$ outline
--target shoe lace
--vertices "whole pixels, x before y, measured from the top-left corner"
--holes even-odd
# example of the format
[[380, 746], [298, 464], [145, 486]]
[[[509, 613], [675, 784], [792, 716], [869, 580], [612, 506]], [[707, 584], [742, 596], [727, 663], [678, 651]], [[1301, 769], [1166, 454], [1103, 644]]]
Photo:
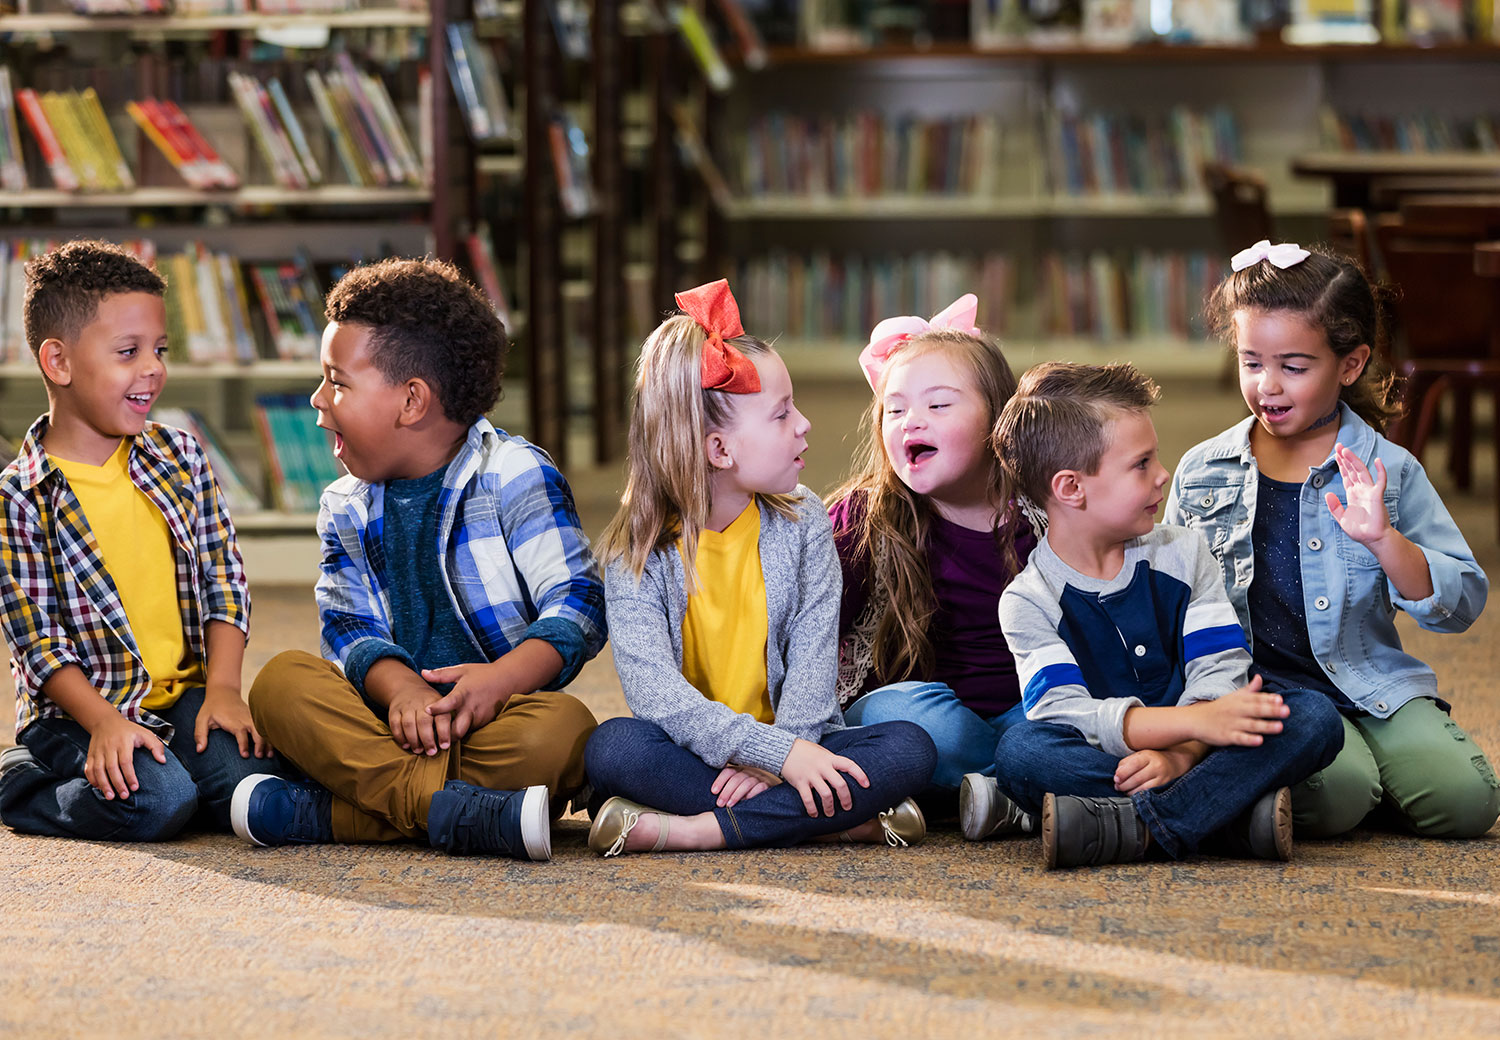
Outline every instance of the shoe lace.
[[604, 854], [605, 858], [616, 856], [623, 852], [629, 835], [639, 821], [641, 813], [633, 810], [626, 810], [622, 815], [623, 826], [619, 834], [608, 850]]
[[511, 844], [506, 838], [501, 825], [506, 799], [493, 793], [466, 792], [468, 804], [455, 823], [455, 851], [465, 853], [476, 850], [511, 852]]
[[331, 807], [331, 796], [327, 792], [299, 791], [292, 796], [293, 814], [290, 829], [291, 837], [306, 840], [318, 841], [325, 829], [322, 821], [328, 817], [328, 811]]
[[891, 847], [908, 847], [909, 843], [898, 834], [890, 822], [895, 817], [895, 808], [879, 812], [877, 819], [882, 829], [887, 844]]

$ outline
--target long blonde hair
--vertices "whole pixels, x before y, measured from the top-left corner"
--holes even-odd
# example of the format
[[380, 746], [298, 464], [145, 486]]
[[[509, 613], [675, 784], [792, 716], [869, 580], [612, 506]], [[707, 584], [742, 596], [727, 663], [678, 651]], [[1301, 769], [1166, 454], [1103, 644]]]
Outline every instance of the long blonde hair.
[[[704, 447], [708, 433], [731, 426], [737, 409], [736, 395], [701, 388], [702, 354], [707, 337], [702, 327], [689, 315], [679, 314], [668, 318], [647, 337], [639, 357], [627, 446], [626, 483], [619, 508], [600, 537], [599, 554], [604, 565], [622, 558], [638, 580], [651, 554], [680, 540], [688, 594], [696, 589], [695, 557], [699, 535], [707, 522], [712, 504], [712, 470]], [[756, 337], [743, 335], [727, 341], [750, 358], [774, 353], [770, 346]], [[786, 495], [756, 495], [783, 516], [795, 520], [794, 498]]]
[[[937, 606], [927, 555], [934, 510], [925, 497], [913, 492], [899, 479], [885, 451], [883, 435], [883, 390], [892, 369], [926, 353], [942, 351], [970, 373], [973, 384], [989, 409], [985, 430], [989, 430], [1018, 384], [998, 345], [988, 339], [955, 330], [931, 330], [905, 343], [887, 366], [875, 388], [857, 470], [827, 499], [830, 505], [850, 499], [855, 556], [868, 561], [869, 604], [855, 625], [870, 639], [870, 660], [861, 664], [887, 682], [910, 676], [927, 677], [934, 673], [935, 658], [928, 629]], [[1018, 563], [1015, 544], [1021, 517], [1009, 483], [997, 457], [990, 457], [986, 485], [989, 499], [995, 509], [997, 546], [1012, 570]], [[841, 673], [861, 663], [846, 660], [848, 647], [841, 647]], [[848, 683], [841, 674], [841, 695]]]

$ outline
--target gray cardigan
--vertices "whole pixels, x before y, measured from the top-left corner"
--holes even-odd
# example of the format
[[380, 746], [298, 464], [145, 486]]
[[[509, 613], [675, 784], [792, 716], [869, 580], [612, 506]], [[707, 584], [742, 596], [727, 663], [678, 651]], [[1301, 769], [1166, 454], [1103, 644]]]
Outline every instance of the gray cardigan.
[[676, 546], [651, 553], [638, 584], [623, 560], [614, 559], [605, 570], [605, 591], [613, 656], [628, 706], [637, 718], [657, 724], [675, 741], [717, 769], [729, 763], [753, 766], [778, 774], [796, 738], [817, 742], [829, 731], [844, 728], [835, 693], [838, 616], [842, 581], [828, 514], [812, 490], [798, 486], [797, 521], [789, 521], [762, 502], [759, 547], [767, 600], [768, 632], [766, 651], [767, 685], [775, 722], [767, 725], [710, 699], [689, 683], [682, 674], [682, 623], [688, 600], [681, 554]]

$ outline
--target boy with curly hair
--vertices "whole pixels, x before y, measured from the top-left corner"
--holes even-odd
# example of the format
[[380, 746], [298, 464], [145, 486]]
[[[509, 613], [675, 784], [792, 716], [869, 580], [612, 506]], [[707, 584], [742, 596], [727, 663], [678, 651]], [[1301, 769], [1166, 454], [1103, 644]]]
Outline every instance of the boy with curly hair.
[[152, 270], [112, 243], [76, 240], [36, 258], [25, 268], [24, 330], [45, 382], [50, 409], [29, 429], [18, 456], [0, 475], [0, 618], [12, 655], [19, 744], [0, 757], [0, 820], [19, 832], [115, 841], [155, 841], [172, 837], [197, 816], [228, 830], [232, 794], [240, 780], [257, 770], [280, 769], [239, 692], [249, 613], [248, 590], [232, 523], [201, 447], [190, 434], [146, 419], [166, 380], [165, 282]]
[[450, 265], [438, 261], [387, 260], [349, 272], [330, 292], [321, 351], [323, 378], [311, 401], [348, 474], [325, 489], [318, 519], [323, 558], [317, 587], [323, 659], [293, 650], [270, 661], [251, 687], [250, 706], [257, 724], [314, 783], [251, 776], [236, 791], [233, 822], [238, 835], [258, 845], [422, 839], [445, 851], [549, 859], [551, 818], [584, 787], [583, 748], [596, 723], [583, 703], [559, 691], [604, 644], [604, 591], [567, 483], [543, 451], [492, 426], [483, 416], [499, 398], [505, 334], [491, 307]]

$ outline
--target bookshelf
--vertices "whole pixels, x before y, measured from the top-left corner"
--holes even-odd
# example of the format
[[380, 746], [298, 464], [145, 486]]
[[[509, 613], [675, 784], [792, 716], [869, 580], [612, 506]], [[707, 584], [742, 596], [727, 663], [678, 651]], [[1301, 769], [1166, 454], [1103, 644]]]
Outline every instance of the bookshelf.
[[[764, 71], [745, 71], [726, 101], [712, 146], [734, 196], [718, 209], [724, 228], [716, 259], [743, 278], [776, 271], [758, 297], [770, 306], [746, 314], [747, 327], [784, 331], [788, 350], [829, 354], [831, 366], [850, 364], [860, 343], [836, 332], [893, 313], [929, 313], [948, 302], [953, 263], [981, 266], [998, 252], [1009, 262], [1004, 300], [982, 301], [980, 319], [1031, 360], [1076, 354], [1089, 341], [1096, 356], [1139, 351], [1158, 365], [1175, 351], [1186, 374], [1218, 363], [1191, 312], [1138, 329], [1130, 327], [1150, 285], [1171, 286], [1172, 306], [1190, 306], [1205, 264], [1228, 263], [1213, 231], [1212, 202], [1195, 177], [1198, 160], [1214, 157], [1251, 168], [1265, 177], [1278, 234], [1303, 241], [1323, 238], [1334, 185], [1354, 167], [1374, 173], [1497, 174], [1500, 150], [1434, 154], [1342, 151], [1333, 138], [1345, 121], [1441, 123], [1440, 133], [1483, 135], [1500, 82], [1500, 47], [1489, 40], [1361, 45], [1214, 42], [1101, 46], [1088, 44], [1076, 30], [1068, 40], [1013, 40], [985, 48], [962, 37], [869, 46], [777, 44]], [[1154, 119], [1164, 128], [1148, 132], [1174, 149], [1182, 186], [1142, 185], [1136, 155], [1161, 163], [1156, 144], [1133, 151]], [[1227, 155], [1199, 146], [1195, 129], [1174, 138], [1179, 112], [1214, 128], [1221, 108], [1230, 127]], [[1135, 274], [1161, 257], [1180, 257], [1187, 277]], [[1091, 326], [1064, 313], [1086, 294], [1097, 312]], [[1124, 318], [1097, 315], [1106, 297], [1125, 296]], [[976, 149], [995, 171], [978, 182], [968, 176]], [[966, 140], [965, 120], [988, 123], [984, 141]], [[923, 257], [923, 263], [887, 266], [891, 257]]]
[[[317, 283], [302, 312], [317, 324], [323, 291], [343, 266], [382, 255], [454, 255], [456, 195], [465, 173], [454, 168], [447, 148], [426, 143], [447, 140], [449, 101], [424, 42], [442, 33], [447, 6], [366, 7], [326, 12], [89, 16], [66, 12], [56, 0], [33, 0], [30, 10], [0, 15], [0, 33], [7, 41], [2, 64], [15, 90], [59, 91], [93, 89], [136, 186], [124, 190], [62, 191], [54, 183], [25, 123], [20, 128], [26, 185], [0, 191], [1, 242], [8, 250], [81, 236], [141, 243], [161, 258], [201, 249], [230, 255], [248, 284], [252, 269], [292, 265]], [[274, 549], [261, 555], [265, 573], [301, 580], [276, 566], [285, 543], [312, 536], [315, 516], [304, 507], [280, 509], [273, 465], [257, 441], [256, 416], [262, 397], [273, 393], [304, 401], [321, 376], [315, 359], [278, 357], [287, 347], [274, 332], [268, 290], [251, 287], [237, 327], [255, 343], [239, 362], [172, 359], [162, 407], [192, 409], [261, 502], [236, 509], [238, 527]], [[306, 188], [281, 185], [227, 82], [234, 72], [264, 80], [275, 75], [285, 84], [289, 113], [309, 131], [294, 156], [321, 169]], [[153, 137], [126, 114], [126, 102], [153, 97], [174, 102], [235, 174], [235, 188], [193, 188]], [[346, 103], [362, 103], [360, 127], [341, 125], [359, 140], [363, 163], [395, 162], [398, 135], [410, 146], [402, 178], [390, 167], [380, 180], [355, 181], [369, 167], [344, 164], [302, 73], [320, 68], [328, 84], [339, 69], [367, 78]], [[15, 436], [46, 405], [40, 379], [28, 359], [0, 363], [0, 400], [7, 430]], [[165, 269], [176, 307], [201, 307], [210, 281], [184, 282]], [[9, 357], [20, 308], [8, 305], [20, 279], [0, 287]], [[227, 279], [217, 307], [234, 307]]]

